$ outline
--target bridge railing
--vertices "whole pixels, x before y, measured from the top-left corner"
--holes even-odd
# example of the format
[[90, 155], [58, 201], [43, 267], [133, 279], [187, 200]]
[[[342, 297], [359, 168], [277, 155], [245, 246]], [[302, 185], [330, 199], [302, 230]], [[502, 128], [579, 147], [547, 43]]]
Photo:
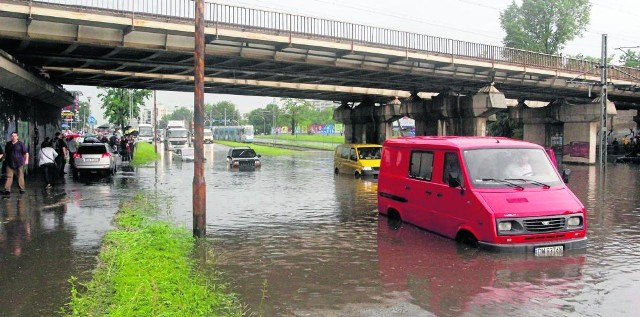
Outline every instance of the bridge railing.
[[[501, 63], [581, 74], [599, 75], [599, 63], [555, 55], [551, 55], [498, 46], [456, 40], [396, 30], [326, 19], [207, 2], [205, 6], [205, 18], [209, 26], [220, 26], [276, 34], [310, 38], [319, 38], [331, 41], [394, 49], [400, 49], [404, 51], [421, 52], [442, 56], [461, 57], [480, 61]], [[60, 5], [79, 10], [94, 11], [108, 10], [122, 16], [158, 18], [185, 23], [193, 23], [195, 8], [194, 1], [190, 0], [10, 0], [16, 2], [25, 2], [52, 5]], [[636, 82], [640, 81], [640, 69], [625, 67], [617, 67], [608, 71], [610, 79], [626, 80]]]

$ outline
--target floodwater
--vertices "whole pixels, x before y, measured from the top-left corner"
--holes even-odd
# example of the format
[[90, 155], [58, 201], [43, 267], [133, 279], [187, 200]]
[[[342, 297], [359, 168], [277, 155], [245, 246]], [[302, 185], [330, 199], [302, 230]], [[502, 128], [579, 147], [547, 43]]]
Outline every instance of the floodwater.
[[[588, 209], [588, 249], [553, 258], [535, 258], [529, 255], [504, 255], [475, 250], [407, 224], [390, 221], [376, 212], [376, 182], [332, 175], [332, 152], [312, 151], [291, 157], [263, 157], [263, 167], [255, 171], [226, 170], [226, 146], [206, 145], [205, 170], [207, 189], [207, 237], [216, 255], [215, 260], [206, 259], [202, 265], [218, 268], [253, 316], [638, 316], [640, 312], [637, 296], [640, 291], [640, 225], [639, 165], [608, 165], [606, 184], [601, 188], [595, 167], [573, 166], [570, 186]], [[69, 293], [67, 281], [71, 275], [86, 279], [95, 265], [101, 237], [108, 228], [119, 201], [140, 190], [157, 190], [160, 196], [172, 197], [170, 218], [178, 224], [192, 228], [191, 195], [193, 163], [177, 161], [167, 154], [155, 166], [140, 168], [133, 172], [119, 172], [114, 178], [88, 182], [69, 181], [51, 194], [32, 188], [22, 200], [15, 197], [0, 202], [3, 222], [0, 239], [0, 315], [17, 316], [50, 315], [66, 302]]]

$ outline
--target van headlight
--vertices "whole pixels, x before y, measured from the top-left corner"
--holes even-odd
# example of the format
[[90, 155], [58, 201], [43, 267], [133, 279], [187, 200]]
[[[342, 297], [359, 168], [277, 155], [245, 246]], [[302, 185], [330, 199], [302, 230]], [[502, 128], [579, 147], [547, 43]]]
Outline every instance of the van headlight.
[[510, 221], [502, 221], [498, 223], [498, 231], [511, 231], [512, 229], [512, 222]]
[[361, 169], [368, 171], [372, 170], [372, 168], [367, 166], [366, 166]]
[[577, 227], [581, 226], [582, 221], [582, 217], [578, 216], [574, 216], [567, 219], [567, 226], [572, 227]]

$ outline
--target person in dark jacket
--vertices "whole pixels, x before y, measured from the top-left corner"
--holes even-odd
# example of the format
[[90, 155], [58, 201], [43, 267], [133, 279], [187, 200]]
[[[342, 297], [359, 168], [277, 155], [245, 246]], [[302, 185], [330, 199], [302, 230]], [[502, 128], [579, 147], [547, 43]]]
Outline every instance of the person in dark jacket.
[[55, 137], [53, 141], [54, 148], [58, 154], [56, 158], [57, 173], [61, 179], [64, 175], [64, 168], [66, 164], [66, 160], [68, 148], [66, 143], [60, 132], [56, 132]]
[[28, 166], [29, 156], [26, 145], [18, 140], [18, 135], [15, 131], [11, 133], [11, 141], [6, 143], [4, 152], [6, 156], [6, 169], [7, 175], [3, 195], [8, 196], [10, 193], [14, 175], [17, 175], [18, 179], [19, 192], [22, 194], [25, 193], [24, 171], [23, 170], [25, 166]]

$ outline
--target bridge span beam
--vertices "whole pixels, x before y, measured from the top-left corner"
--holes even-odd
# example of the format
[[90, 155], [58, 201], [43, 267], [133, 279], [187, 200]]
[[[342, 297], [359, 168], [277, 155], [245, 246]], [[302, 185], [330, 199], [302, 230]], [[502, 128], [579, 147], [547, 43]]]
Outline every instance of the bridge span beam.
[[381, 144], [392, 135], [393, 122], [404, 116], [414, 118], [416, 126], [416, 135], [435, 135], [440, 136], [451, 135], [484, 136], [486, 129], [486, 118], [507, 107], [505, 96], [492, 86], [488, 86], [481, 89], [474, 95], [453, 94], [448, 92], [442, 93], [429, 99], [423, 99], [418, 96], [417, 92], [413, 92], [411, 96], [401, 102], [392, 102], [385, 104], [376, 104], [366, 97], [358, 105], [353, 106], [348, 102], [344, 102], [341, 106], [334, 110], [334, 120], [345, 124], [345, 143], [374, 143]]

